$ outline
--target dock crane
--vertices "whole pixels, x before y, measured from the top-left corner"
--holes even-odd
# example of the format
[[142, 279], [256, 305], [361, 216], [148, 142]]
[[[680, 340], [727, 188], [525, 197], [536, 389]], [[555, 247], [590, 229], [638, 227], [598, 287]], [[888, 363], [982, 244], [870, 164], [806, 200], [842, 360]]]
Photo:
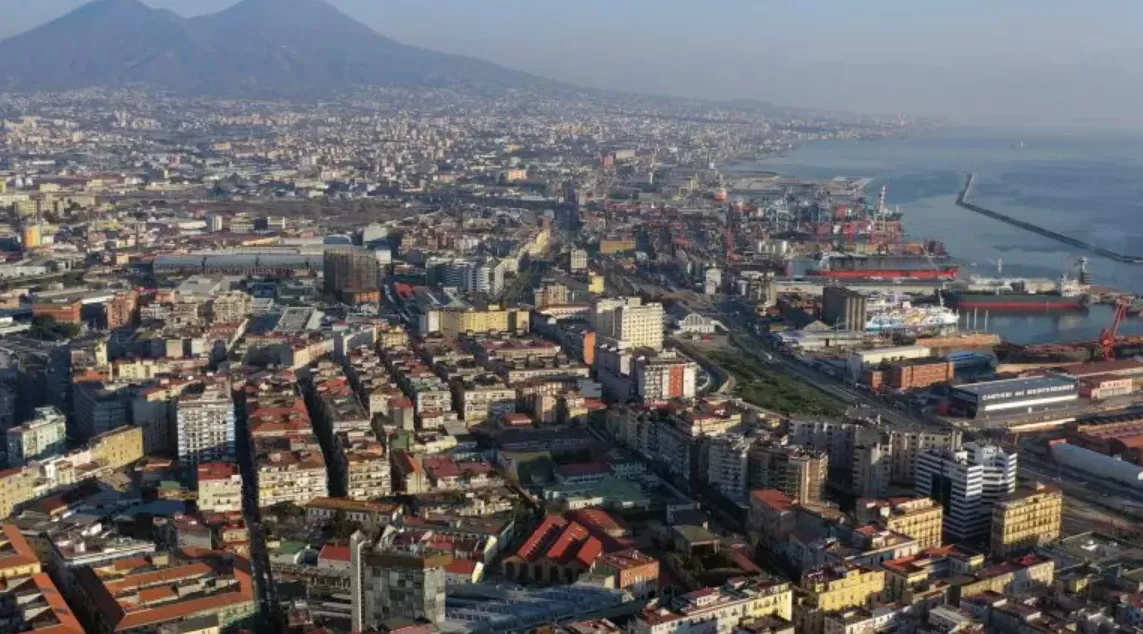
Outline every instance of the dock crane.
[[1101, 358], [1107, 360], [1111, 360], [1116, 358], [1116, 345], [1118, 338], [1119, 327], [1126, 318], [1130, 304], [1130, 300], [1125, 297], [1120, 297], [1115, 304], [1113, 318], [1111, 324], [1101, 332], [1097, 352], [1101, 354]]

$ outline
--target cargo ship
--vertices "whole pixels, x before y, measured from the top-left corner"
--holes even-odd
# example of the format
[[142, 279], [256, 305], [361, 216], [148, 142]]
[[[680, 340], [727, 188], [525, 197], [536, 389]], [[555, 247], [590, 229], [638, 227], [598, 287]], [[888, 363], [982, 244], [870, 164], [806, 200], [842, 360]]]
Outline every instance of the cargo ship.
[[1006, 285], [991, 292], [966, 292], [954, 291], [947, 293], [946, 300], [952, 308], [959, 310], [1036, 311], [1049, 310], [1086, 310], [1091, 302], [1090, 295], [1084, 292], [1085, 287], [1065, 276], [1057, 282], [1055, 291], [1040, 293], [1027, 293], [1020, 284]]
[[905, 256], [867, 256], [846, 254], [823, 257], [817, 267], [807, 271], [807, 276], [822, 277], [832, 279], [929, 279], [952, 280], [958, 276], [960, 269], [959, 265], [935, 264], [930, 258]]

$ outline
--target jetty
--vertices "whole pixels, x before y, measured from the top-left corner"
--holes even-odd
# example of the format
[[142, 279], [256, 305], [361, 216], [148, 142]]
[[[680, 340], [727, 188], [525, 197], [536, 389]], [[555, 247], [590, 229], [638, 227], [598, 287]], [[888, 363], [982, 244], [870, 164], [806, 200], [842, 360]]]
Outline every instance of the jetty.
[[1025, 230], [1073, 247], [1084, 250], [1104, 258], [1123, 263], [1138, 264], [1143, 263], [1143, 256], [1136, 256], [1115, 252], [1057, 232], [1032, 223], [1017, 219], [1009, 215], [994, 211], [968, 202], [968, 198], [975, 181], [975, 174], [969, 173], [964, 186], [957, 198], [956, 204], [961, 207], [993, 219]]

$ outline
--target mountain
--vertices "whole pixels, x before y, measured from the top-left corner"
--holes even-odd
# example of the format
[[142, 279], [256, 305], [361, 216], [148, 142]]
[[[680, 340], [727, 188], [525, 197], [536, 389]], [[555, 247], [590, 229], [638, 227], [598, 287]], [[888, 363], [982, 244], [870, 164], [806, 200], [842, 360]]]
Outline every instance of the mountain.
[[136, 0], [96, 0], [68, 14], [32, 30], [0, 42], [0, 91], [60, 90], [98, 86], [142, 85], [181, 92], [229, 96], [318, 96], [361, 87], [389, 85], [432, 86], [461, 84], [477, 87], [505, 88], [556, 83], [480, 60], [408, 46], [380, 35], [322, 0], [245, 0], [216, 14], [186, 19], [166, 10], [154, 9]]

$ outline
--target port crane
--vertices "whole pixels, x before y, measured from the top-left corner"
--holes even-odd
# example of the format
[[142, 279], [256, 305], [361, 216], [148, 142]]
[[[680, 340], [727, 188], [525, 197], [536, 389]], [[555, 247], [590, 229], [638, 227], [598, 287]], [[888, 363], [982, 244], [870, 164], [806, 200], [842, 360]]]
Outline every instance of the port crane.
[[1118, 335], [1119, 327], [1126, 318], [1130, 305], [1130, 301], [1125, 297], [1120, 297], [1115, 304], [1112, 322], [1108, 327], [1102, 330], [1098, 344], [1098, 351], [1103, 359], [1107, 360], [1116, 359], [1116, 344], [1118, 340]]

